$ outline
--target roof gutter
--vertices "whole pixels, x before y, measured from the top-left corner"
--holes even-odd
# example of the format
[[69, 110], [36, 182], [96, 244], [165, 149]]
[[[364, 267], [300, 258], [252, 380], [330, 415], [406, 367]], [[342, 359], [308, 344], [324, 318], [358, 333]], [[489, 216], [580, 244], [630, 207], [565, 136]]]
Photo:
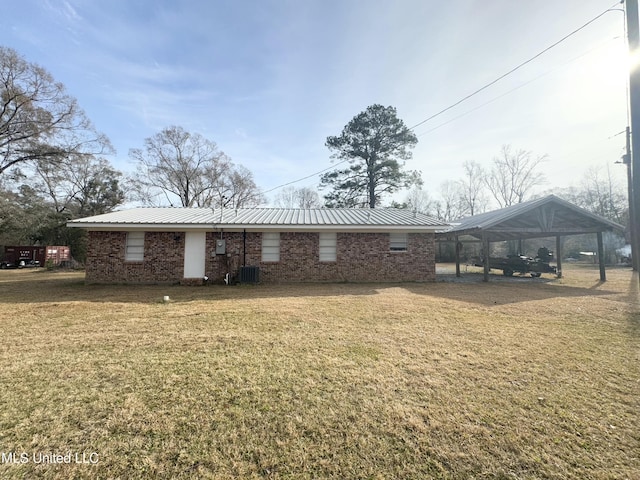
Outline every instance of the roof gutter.
[[249, 224], [245, 225], [231, 224], [177, 224], [139, 223], [85, 223], [72, 221], [67, 223], [67, 227], [76, 228], [82, 228], [95, 231], [125, 231], [134, 230], [157, 231], [185, 231], [189, 230], [212, 231], [244, 231], [250, 232], [263, 231], [280, 231], [303, 232], [324, 231], [347, 232], [401, 232], [434, 233], [442, 228], [441, 224], [437, 226], [419, 225], [277, 225], [269, 224], [255, 225]]

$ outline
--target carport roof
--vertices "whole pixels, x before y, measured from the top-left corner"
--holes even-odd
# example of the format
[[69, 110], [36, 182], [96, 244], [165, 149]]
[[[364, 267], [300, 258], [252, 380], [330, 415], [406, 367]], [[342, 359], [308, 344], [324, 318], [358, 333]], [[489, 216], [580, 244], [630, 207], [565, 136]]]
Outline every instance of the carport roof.
[[554, 195], [550, 195], [497, 210], [464, 218], [453, 223], [451, 228], [438, 233], [439, 238], [467, 235], [482, 239], [485, 234], [490, 241], [510, 240], [514, 239], [571, 235], [609, 231], [624, 232], [624, 227], [603, 217], [594, 214]]

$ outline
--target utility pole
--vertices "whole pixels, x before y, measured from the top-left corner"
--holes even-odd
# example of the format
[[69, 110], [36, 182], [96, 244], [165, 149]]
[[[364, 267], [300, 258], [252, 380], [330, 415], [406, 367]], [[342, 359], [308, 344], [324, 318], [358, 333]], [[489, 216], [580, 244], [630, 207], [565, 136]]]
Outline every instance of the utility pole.
[[630, 226], [633, 230], [632, 241], [632, 253], [634, 264], [640, 259], [640, 137], [640, 66], [637, 60], [640, 54], [640, 33], [638, 9], [638, 0], [626, 0], [625, 7], [629, 54], [631, 59], [629, 83], [629, 103], [631, 122], [631, 160], [632, 190], [630, 194], [633, 200], [633, 207], [630, 213]]
[[[636, 234], [632, 221], [635, 217], [635, 212], [633, 194], [633, 185], [631, 167], [631, 131], [628, 125], [625, 132], [626, 134], [626, 152], [622, 159], [622, 163], [626, 166], [627, 174], [628, 202], [630, 225], [629, 231], [630, 233], [630, 245], [636, 245]], [[632, 262], [633, 270], [638, 272], [638, 260], [636, 256], [632, 255]]]

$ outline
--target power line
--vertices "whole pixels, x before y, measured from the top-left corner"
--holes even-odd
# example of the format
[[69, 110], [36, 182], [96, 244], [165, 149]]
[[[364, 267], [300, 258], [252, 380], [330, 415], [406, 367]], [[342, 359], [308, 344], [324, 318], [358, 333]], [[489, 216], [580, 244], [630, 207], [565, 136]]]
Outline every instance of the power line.
[[[417, 127], [435, 118], [457, 106], [481, 92], [530, 63], [588, 26], [613, 9], [613, 8], [624, 0], [615, 3], [610, 7], [578, 28], [569, 33], [559, 40], [525, 61], [478, 89], [442, 110], [434, 114], [409, 128], [409, 130], [413, 130]], [[263, 192], [265, 194], [310, 178], [332, 169], [339, 165], [348, 161], [348, 159], [339, 162], [327, 168], [298, 179], [277, 186]], [[448, 122], [421, 134], [423, 135], [444, 125]]]
[[307, 179], [332, 169], [337, 166], [348, 161], [348, 159], [345, 159], [327, 168], [317, 172], [311, 174], [305, 177], [277, 186], [263, 192], [261, 193], [265, 194], [278, 189]]
[[458, 119], [463, 117], [492, 103], [518, 90], [568, 65], [573, 62], [582, 58], [598, 50], [611, 41], [616, 40], [621, 37], [614, 37], [609, 40], [592, 49], [587, 51], [580, 55], [529, 80], [495, 97], [481, 104], [434, 127], [416, 135], [419, 137], [425, 135], [451, 123]]
[[527, 60], [521, 63], [512, 69], [459, 100], [440, 111], [432, 115], [426, 119], [409, 128], [412, 130], [421, 125], [437, 117], [462, 103], [472, 97], [483, 91], [506, 77], [510, 75], [552, 49], [600, 18], [612, 9], [612, 8], [620, 2], [616, 2], [610, 7], [598, 15], [581, 26]]

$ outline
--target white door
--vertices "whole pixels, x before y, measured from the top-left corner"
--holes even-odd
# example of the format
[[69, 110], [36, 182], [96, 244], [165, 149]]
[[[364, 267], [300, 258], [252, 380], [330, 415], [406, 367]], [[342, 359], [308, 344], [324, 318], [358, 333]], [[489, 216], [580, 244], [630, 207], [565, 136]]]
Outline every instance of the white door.
[[185, 237], [184, 268], [184, 278], [200, 278], [204, 277], [205, 273], [206, 247], [206, 232], [186, 232]]

